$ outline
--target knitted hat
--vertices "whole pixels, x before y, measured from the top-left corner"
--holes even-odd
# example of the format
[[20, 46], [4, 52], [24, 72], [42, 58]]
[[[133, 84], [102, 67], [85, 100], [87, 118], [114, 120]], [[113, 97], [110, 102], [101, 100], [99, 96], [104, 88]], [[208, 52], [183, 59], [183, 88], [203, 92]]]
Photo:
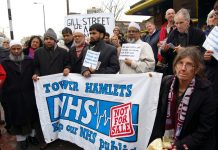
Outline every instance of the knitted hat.
[[10, 47], [14, 46], [15, 45], [21, 45], [22, 46], [21, 42], [17, 40], [11, 40], [10, 43]]
[[44, 35], [44, 39], [47, 37], [49, 37], [55, 40], [56, 42], [57, 40], [57, 36], [53, 29], [51, 28], [49, 28]]
[[135, 23], [136, 22], [131, 22], [128, 27], [128, 28], [133, 27], [139, 30], [140, 32], [140, 28], [139, 24]]

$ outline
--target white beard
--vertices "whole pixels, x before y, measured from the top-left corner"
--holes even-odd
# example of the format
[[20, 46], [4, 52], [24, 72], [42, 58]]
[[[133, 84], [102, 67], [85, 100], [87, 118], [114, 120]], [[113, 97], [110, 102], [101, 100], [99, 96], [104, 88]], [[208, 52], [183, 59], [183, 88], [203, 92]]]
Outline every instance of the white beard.
[[9, 59], [14, 62], [20, 62], [24, 60], [24, 54], [22, 52], [21, 55], [18, 56], [14, 56], [14, 55], [10, 53], [9, 55]]
[[134, 38], [130, 39], [129, 38], [127, 39], [128, 43], [135, 43], [136, 41]]

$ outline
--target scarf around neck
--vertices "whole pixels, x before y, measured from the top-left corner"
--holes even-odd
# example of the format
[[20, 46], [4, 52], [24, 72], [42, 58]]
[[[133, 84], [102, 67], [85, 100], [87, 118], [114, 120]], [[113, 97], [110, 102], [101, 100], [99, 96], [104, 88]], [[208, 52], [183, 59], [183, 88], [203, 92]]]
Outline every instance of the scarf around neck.
[[168, 100], [167, 115], [165, 126], [165, 132], [164, 136], [170, 139], [172, 139], [176, 141], [177, 139], [180, 135], [186, 116], [187, 112], [189, 106], [190, 98], [194, 90], [195, 86], [195, 79], [194, 77], [186, 90], [178, 107], [177, 109], [176, 106], [176, 88], [175, 90], [176, 77], [174, 76], [169, 92], [168, 96]]

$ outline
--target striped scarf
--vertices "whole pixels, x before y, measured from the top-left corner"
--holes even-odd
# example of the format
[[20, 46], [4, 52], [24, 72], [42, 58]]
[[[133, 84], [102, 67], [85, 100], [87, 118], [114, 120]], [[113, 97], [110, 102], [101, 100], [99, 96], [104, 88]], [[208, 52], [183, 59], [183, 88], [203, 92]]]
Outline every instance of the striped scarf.
[[195, 84], [195, 78], [193, 78], [186, 91], [177, 109], [176, 106], [176, 90], [174, 89], [175, 85], [176, 77], [174, 77], [169, 91], [168, 98], [167, 116], [166, 121], [165, 128], [165, 132], [164, 136], [170, 138], [168, 139], [172, 139], [177, 140], [181, 132], [185, 119], [187, 112], [190, 99], [191, 95], [194, 90]]

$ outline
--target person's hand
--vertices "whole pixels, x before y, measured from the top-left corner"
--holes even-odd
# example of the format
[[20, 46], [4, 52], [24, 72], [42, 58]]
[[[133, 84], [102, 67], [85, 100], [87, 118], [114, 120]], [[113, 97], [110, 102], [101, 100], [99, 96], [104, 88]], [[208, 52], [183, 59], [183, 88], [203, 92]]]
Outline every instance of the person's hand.
[[65, 68], [63, 71], [63, 76], [68, 76], [70, 72], [70, 69], [69, 68]]
[[165, 43], [163, 44], [162, 44], [160, 48], [162, 49], [160, 50], [167, 51], [168, 51], [170, 47], [170, 45]]
[[180, 51], [185, 49], [186, 48], [182, 47], [180, 45], [178, 46], [177, 46], [173, 49], [175, 50], [173, 51], [178, 53]]
[[131, 66], [132, 62], [132, 60], [128, 58], [125, 58], [124, 63], [129, 66]]
[[92, 67], [93, 66], [89, 67], [89, 71], [92, 73], [93, 73], [97, 70], [92, 68]]
[[204, 54], [204, 60], [208, 61], [211, 60], [213, 52], [212, 50], [207, 50]]
[[177, 150], [176, 146], [174, 145], [170, 145], [168, 146], [163, 148], [163, 150]]
[[84, 71], [82, 75], [87, 78], [88, 77], [92, 76], [91, 75], [91, 72], [89, 70], [85, 70], [87, 71]]
[[39, 81], [39, 79], [38, 75], [35, 74], [32, 76], [32, 80], [36, 82], [38, 79]]

